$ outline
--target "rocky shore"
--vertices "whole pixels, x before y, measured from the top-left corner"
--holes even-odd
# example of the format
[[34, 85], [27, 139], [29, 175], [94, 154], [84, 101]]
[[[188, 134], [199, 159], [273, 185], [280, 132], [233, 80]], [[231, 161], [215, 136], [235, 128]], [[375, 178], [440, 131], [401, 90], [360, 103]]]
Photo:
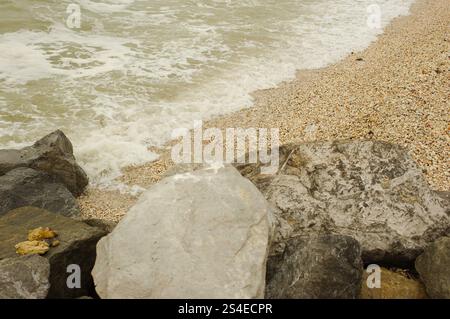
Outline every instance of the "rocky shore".
[[231, 165], [194, 165], [174, 166], [167, 151], [161, 150], [161, 159], [155, 163], [126, 169], [122, 181], [144, 187], [145, 191], [137, 197], [89, 188], [86, 174], [76, 161], [71, 143], [62, 131], [55, 131], [22, 150], [0, 150], [0, 298], [309, 298], [353, 299], [358, 298], [450, 298], [450, 221], [448, 69], [450, 7], [445, 0], [418, 0], [410, 16], [397, 19], [371, 47], [323, 70], [300, 73], [298, 80], [258, 94], [255, 107], [208, 122], [206, 127], [279, 127], [281, 134], [280, 162], [276, 174], [262, 175], [263, 163]]
[[22, 150], [0, 150], [1, 185], [0, 202], [0, 298], [249, 298], [353, 299], [360, 298], [450, 298], [450, 209], [449, 194], [433, 191], [427, 183], [421, 170], [402, 146], [374, 140], [348, 140], [285, 144], [280, 149], [280, 163], [275, 174], [265, 175], [264, 164], [208, 165], [180, 165], [167, 172], [162, 180], [147, 189], [118, 225], [100, 220], [82, 220], [73, 196], [79, 196], [88, 182], [86, 176], [75, 160], [70, 142], [62, 131], [56, 131]]
[[[339, 62], [320, 70], [299, 71], [296, 81], [284, 83], [277, 88], [255, 93], [255, 107], [205, 122], [204, 127], [216, 127], [222, 129], [229, 127], [279, 128], [282, 144], [321, 140], [328, 141], [339, 139], [374, 139], [390, 142], [407, 148], [424, 173], [426, 179], [434, 190], [450, 191], [450, 164], [448, 160], [450, 147], [449, 126], [450, 119], [448, 103], [449, 96], [448, 81], [450, 40], [448, 33], [448, 22], [450, 18], [450, 9], [446, 0], [417, 0], [412, 7], [410, 15], [395, 19], [371, 46], [361, 52], [355, 52]], [[83, 215], [87, 218], [99, 218], [117, 221], [121, 219], [136, 201], [135, 197], [117, 192], [89, 189], [86, 195], [78, 199]], [[163, 148], [155, 151], [162, 157], [158, 161], [137, 167], [130, 167], [124, 170], [123, 182], [130, 185], [138, 185], [146, 188], [158, 181], [173, 164], [170, 159], [170, 150]]]

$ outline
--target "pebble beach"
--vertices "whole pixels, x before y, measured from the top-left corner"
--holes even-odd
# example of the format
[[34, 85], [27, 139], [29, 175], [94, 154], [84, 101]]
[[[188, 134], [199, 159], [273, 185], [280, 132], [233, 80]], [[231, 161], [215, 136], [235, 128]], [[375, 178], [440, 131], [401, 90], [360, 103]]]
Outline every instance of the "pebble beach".
[[[295, 80], [281, 84], [275, 88], [254, 93], [255, 103], [253, 107], [207, 121], [203, 127], [215, 127], [223, 129], [231, 127], [280, 128], [280, 143], [325, 140], [350, 139], [373, 139], [395, 143], [407, 148], [422, 169], [433, 190], [450, 191], [450, 98], [450, 38], [449, 34], [450, 6], [447, 0], [418, 0], [412, 7], [410, 16], [396, 18], [366, 50], [352, 53], [340, 62], [318, 70], [299, 70]], [[114, 221], [120, 220], [137, 200], [136, 196], [117, 192], [90, 188], [78, 200], [84, 219], [96, 218]], [[146, 188], [157, 182], [173, 164], [170, 159], [170, 143], [164, 148], [155, 150], [160, 156], [158, 161], [139, 166], [129, 167], [123, 170], [122, 182], [130, 186], [135, 185]]]

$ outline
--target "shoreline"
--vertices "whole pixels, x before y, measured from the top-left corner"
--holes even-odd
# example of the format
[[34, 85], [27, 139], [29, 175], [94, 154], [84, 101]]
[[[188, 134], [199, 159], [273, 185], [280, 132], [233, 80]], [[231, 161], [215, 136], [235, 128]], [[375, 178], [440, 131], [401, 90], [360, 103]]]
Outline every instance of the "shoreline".
[[[445, 0], [418, 0], [412, 5], [409, 15], [395, 18], [368, 48], [360, 52], [349, 55], [340, 61], [321, 69], [298, 71], [295, 80], [281, 83], [278, 87], [255, 92], [254, 106], [204, 122], [204, 128], [215, 127], [222, 129], [230, 127], [280, 128], [280, 143], [322, 140], [349, 139], [375, 139], [399, 144], [411, 150], [412, 156], [423, 170], [432, 189], [446, 191], [450, 189], [450, 165], [447, 160], [450, 148], [448, 102], [449, 39], [447, 30], [450, 19], [450, 10]], [[78, 199], [83, 218], [98, 218], [119, 221], [138, 198], [131, 195], [112, 191], [89, 188], [84, 196]], [[125, 168], [120, 180], [126, 184], [148, 187], [158, 181], [170, 165], [170, 142], [166, 148], [158, 151], [161, 159], [143, 165]]]

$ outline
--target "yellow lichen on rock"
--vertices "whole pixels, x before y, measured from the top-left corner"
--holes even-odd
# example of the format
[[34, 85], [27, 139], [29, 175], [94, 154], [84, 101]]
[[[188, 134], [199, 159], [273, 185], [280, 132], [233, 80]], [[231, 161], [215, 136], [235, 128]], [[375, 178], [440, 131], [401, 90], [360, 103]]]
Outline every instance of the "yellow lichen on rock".
[[28, 240], [31, 241], [40, 240], [49, 239], [53, 238], [57, 236], [57, 233], [48, 227], [39, 227], [29, 231], [28, 236]]
[[45, 254], [50, 248], [49, 249], [49, 244], [44, 241], [40, 241], [34, 240], [32, 241], [27, 241], [21, 242], [15, 245], [16, 251], [17, 254], [24, 255], [38, 254], [41, 255]]
[[59, 245], [60, 243], [61, 242], [57, 240], [53, 240], [51, 244], [51, 247], [55, 247]]
[[37, 254], [42, 255], [49, 251], [50, 247], [57, 247], [60, 243], [58, 240], [54, 239], [58, 235], [55, 231], [48, 227], [39, 227], [28, 231], [28, 240], [19, 243], [15, 245], [16, 251], [17, 254], [24, 255]]

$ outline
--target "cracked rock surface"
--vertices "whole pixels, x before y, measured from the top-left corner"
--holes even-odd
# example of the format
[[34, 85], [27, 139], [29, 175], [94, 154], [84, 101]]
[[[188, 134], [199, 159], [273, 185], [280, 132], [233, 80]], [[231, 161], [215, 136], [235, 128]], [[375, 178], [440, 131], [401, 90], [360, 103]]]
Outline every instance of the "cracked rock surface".
[[450, 232], [450, 221], [447, 201], [430, 189], [421, 171], [406, 151], [400, 147], [389, 143], [371, 140], [351, 141], [317, 142], [298, 144], [291, 144], [280, 148], [280, 168], [276, 175], [260, 175], [260, 164], [239, 165], [237, 168], [258, 187], [275, 209], [276, 225], [276, 234], [271, 250], [271, 256], [283, 253], [287, 241], [291, 238], [309, 233], [331, 233], [349, 236], [357, 240], [361, 244], [363, 261], [368, 263], [411, 264], [429, 243]]

